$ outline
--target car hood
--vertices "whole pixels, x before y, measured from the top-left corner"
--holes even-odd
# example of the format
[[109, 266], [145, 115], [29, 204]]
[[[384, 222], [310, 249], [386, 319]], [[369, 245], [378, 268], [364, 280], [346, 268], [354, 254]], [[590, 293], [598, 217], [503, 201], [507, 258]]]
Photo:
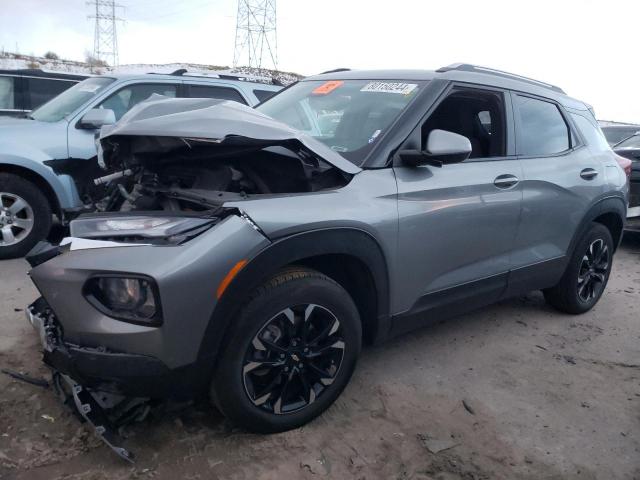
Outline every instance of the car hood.
[[66, 122], [56, 122], [52, 123], [22, 118], [16, 118], [0, 117], [0, 155], [8, 155], [36, 160], [65, 157], [67, 153], [67, 145]]
[[185, 98], [173, 99], [158, 95], [153, 95], [146, 101], [139, 104], [122, 117], [116, 124], [103, 127], [100, 134], [99, 162], [104, 163], [104, 157], [111, 155], [110, 140], [122, 136], [147, 136], [180, 138], [187, 142], [204, 142], [226, 146], [265, 148], [272, 146], [295, 146], [309, 151], [346, 173], [355, 174], [362, 170], [318, 140], [273, 119], [252, 108], [236, 102], [216, 99], [193, 99]]

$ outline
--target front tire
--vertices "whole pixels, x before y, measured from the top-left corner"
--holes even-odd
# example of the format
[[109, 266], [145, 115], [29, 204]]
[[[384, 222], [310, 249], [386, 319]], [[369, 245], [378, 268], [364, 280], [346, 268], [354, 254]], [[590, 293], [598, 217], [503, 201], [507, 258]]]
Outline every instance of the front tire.
[[614, 243], [610, 231], [600, 223], [592, 223], [588, 231], [578, 243], [569, 261], [566, 271], [558, 284], [551, 288], [543, 291], [546, 301], [555, 308], [563, 312], [573, 314], [580, 314], [589, 310], [597, 303], [604, 291], [610, 274], [613, 260]]
[[20, 176], [7, 173], [0, 173], [0, 259], [22, 257], [32, 249], [36, 243], [46, 238], [50, 230], [52, 222], [52, 210], [46, 197], [36, 185]]
[[229, 338], [218, 362], [212, 379], [211, 392], [212, 399], [220, 411], [233, 422], [251, 432], [272, 433], [293, 429], [307, 423], [327, 409], [341, 393], [353, 373], [361, 347], [362, 330], [358, 311], [349, 294], [333, 280], [314, 270], [298, 267], [280, 272], [255, 290], [232, 325]]

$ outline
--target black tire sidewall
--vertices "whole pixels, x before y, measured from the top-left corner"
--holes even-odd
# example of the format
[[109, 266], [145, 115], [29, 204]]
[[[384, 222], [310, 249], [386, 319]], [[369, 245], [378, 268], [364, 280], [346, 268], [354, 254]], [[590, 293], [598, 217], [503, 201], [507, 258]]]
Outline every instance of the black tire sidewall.
[[15, 245], [7, 246], [0, 246], [0, 259], [5, 259], [21, 257], [28, 253], [38, 242], [46, 238], [49, 233], [52, 222], [52, 210], [46, 197], [34, 183], [17, 175], [5, 173], [0, 173], [0, 191], [14, 194], [24, 199], [30, 206], [33, 211], [34, 217], [34, 225], [28, 236], [23, 240]]
[[[592, 223], [588, 230], [576, 246], [573, 253], [566, 271], [560, 283], [552, 294], [560, 301], [562, 305], [561, 309], [568, 312], [577, 314], [586, 312], [592, 308], [600, 299], [606, 288], [612, 267], [614, 248], [614, 243], [610, 232], [605, 226], [598, 223]], [[605, 275], [605, 280], [603, 286], [595, 297], [588, 302], [586, 302], [579, 297], [577, 289], [578, 277], [584, 255], [590, 245], [598, 239], [603, 240], [609, 251], [609, 267]]]
[[[227, 418], [248, 430], [263, 433], [274, 433], [298, 427], [310, 421], [327, 409], [340, 394], [349, 381], [354, 370], [361, 347], [361, 325], [357, 309], [346, 291], [330, 279], [317, 274], [313, 276], [294, 279], [267, 290], [262, 294], [252, 298], [242, 310], [232, 327], [232, 332], [215, 369], [212, 384], [212, 396], [216, 405]], [[314, 403], [297, 412], [280, 415], [270, 413], [254, 405], [245, 392], [242, 374], [244, 358], [251, 341], [267, 321], [283, 309], [292, 306], [310, 303], [320, 305], [331, 311], [341, 322], [345, 344], [344, 357], [335, 381]]]

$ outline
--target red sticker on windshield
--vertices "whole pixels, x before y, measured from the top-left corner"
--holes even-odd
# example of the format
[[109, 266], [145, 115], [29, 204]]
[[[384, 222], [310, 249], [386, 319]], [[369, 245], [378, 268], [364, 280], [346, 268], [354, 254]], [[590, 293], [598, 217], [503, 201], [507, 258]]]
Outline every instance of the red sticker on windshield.
[[328, 94], [334, 90], [338, 88], [344, 84], [344, 81], [329, 81], [319, 86], [312, 91], [312, 94], [317, 95], [324, 95]]

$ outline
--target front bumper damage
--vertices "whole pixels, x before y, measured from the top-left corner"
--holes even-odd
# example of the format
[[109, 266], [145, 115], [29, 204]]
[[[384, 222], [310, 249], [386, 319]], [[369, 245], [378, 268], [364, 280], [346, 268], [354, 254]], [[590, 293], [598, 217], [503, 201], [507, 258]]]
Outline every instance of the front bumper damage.
[[[83, 420], [92, 425], [97, 436], [121, 458], [130, 462], [134, 461], [134, 454], [123, 446], [124, 442], [119, 432], [122, 427], [135, 421], [144, 420], [151, 408], [149, 398], [141, 397], [129, 397], [96, 389], [82, 385], [96, 383], [83, 365], [89, 364], [89, 371], [95, 370], [95, 365], [91, 366], [91, 359], [95, 358], [96, 352], [63, 342], [61, 328], [54, 314], [42, 297], [28, 307], [26, 311], [27, 318], [38, 334], [43, 348], [43, 360], [52, 370], [52, 383], [57, 394], [63, 403], [69, 407]], [[100, 355], [109, 354], [105, 352], [97, 352]]]

